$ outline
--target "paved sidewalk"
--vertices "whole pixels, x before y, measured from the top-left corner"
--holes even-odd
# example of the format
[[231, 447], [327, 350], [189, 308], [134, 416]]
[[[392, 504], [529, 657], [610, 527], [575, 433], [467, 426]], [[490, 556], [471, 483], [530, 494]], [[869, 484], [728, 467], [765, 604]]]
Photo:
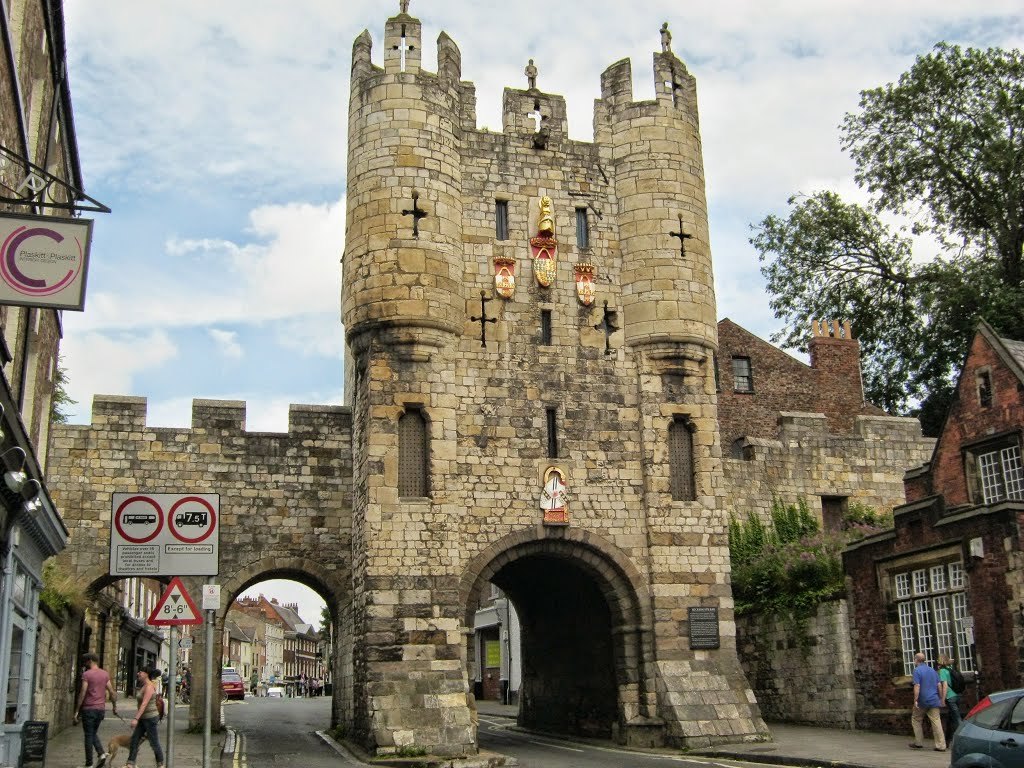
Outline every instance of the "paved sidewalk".
[[[67, 728], [50, 739], [48, 743], [45, 763], [47, 768], [82, 768], [85, 764], [84, 738], [81, 724]], [[188, 708], [184, 705], [178, 705], [175, 714], [175, 736], [173, 765], [168, 764], [167, 768], [183, 768], [202, 765], [203, 733], [192, 734], [187, 732], [188, 720]], [[123, 721], [114, 716], [108, 702], [106, 716], [100, 727], [99, 738], [105, 746], [113, 736], [130, 733], [130, 714], [134, 712], [134, 700], [122, 699], [119, 703]], [[219, 766], [221, 753], [226, 732], [211, 734], [211, 766]], [[141, 768], [154, 768], [156, 763], [149, 743], [142, 743], [136, 764]], [[109, 768], [122, 768], [127, 760], [129, 748], [125, 747], [117, 752]], [[166, 756], [167, 750], [167, 719], [160, 723], [160, 740]]]
[[[907, 747], [912, 739], [909, 711], [907, 717], [907, 735], [901, 736], [860, 731], [779, 724], [768, 724], [773, 738], [770, 742], [724, 745], [706, 749], [694, 750], [689, 754], [724, 757], [754, 761], [769, 759], [776, 764], [844, 768], [948, 768], [950, 761], [950, 752], [934, 752], [931, 740], [926, 740], [924, 749], [916, 750]], [[476, 704], [481, 715], [516, 717], [517, 706], [508, 706], [489, 701], [481, 701]]]

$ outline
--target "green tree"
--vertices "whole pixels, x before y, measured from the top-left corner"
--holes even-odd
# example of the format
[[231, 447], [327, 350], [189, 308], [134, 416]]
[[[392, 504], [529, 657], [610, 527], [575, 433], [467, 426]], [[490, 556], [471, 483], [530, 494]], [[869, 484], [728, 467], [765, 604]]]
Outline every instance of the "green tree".
[[[865, 386], [869, 399], [892, 411], [903, 412], [914, 402], [921, 401], [921, 415], [940, 421], [978, 319], [983, 316], [1003, 335], [1024, 339], [1024, 58], [1019, 50], [967, 49], [942, 43], [918, 59], [897, 83], [862, 92], [859, 111], [847, 115], [841, 127], [841, 143], [856, 162], [856, 181], [871, 194], [871, 206], [852, 205], [830, 190], [791, 198], [788, 217], [768, 215], [756, 227], [751, 242], [759, 251], [773, 310], [785, 325], [773, 338], [790, 348], [806, 348], [808, 320], [827, 317], [851, 320], [863, 349]], [[912, 235], [928, 233], [941, 248], [926, 262], [912, 256]], [[902, 216], [908, 224], [894, 229], [881, 220], [886, 213]]]
[[54, 373], [53, 392], [51, 400], [51, 423], [68, 423], [69, 415], [65, 410], [66, 407], [75, 405], [79, 402], [70, 397], [67, 390], [68, 377], [65, 369], [61, 364], [59, 355]]

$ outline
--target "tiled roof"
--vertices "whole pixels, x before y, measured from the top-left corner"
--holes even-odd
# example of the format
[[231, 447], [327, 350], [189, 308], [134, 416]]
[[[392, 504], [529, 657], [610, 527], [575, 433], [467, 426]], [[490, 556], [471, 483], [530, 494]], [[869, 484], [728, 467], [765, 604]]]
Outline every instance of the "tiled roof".
[[1000, 340], [1004, 346], [1018, 364], [1024, 369], [1024, 342], [1010, 339], [1000, 338]]

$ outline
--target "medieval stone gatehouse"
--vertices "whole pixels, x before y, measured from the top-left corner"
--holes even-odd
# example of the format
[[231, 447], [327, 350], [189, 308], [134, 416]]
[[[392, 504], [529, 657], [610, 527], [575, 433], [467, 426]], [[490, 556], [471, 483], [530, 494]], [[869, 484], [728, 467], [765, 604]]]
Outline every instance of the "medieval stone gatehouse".
[[766, 731], [736, 657], [715, 391], [716, 317], [694, 78], [666, 44], [654, 57], [655, 100], [633, 102], [630, 62], [616, 62], [602, 76], [592, 144], [568, 139], [564, 99], [535, 88], [505, 90], [503, 132], [476, 129], [474, 87], [461, 79], [459, 50], [443, 32], [438, 39], [437, 73], [421, 69], [421, 22], [404, 12], [386, 22], [383, 67], [372, 62], [370, 34], [360, 35], [353, 49], [342, 314], [347, 334], [347, 408], [294, 408], [288, 435], [246, 433], [243, 404], [197, 401], [191, 430], [148, 429], [144, 402], [136, 398], [96, 399], [92, 426], [63, 428], [54, 442], [54, 484], [74, 529], [69, 556], [94, 586], [105, 584], [111, 492], [136, 490], [218, 492], [221, 506], [220, 582], [229, 599], [260, 579], [283, 575], [309, 583], [327, 598], [337, 623], [335, 717], [381, 754], [409, 746], [452, 755], [476, 750], [466, 699], [471, 620], [484, 584], [497, 583], [515, 602], [522, 621], [521, 723], [567, 732], [611, 736], [632, 744], [673, 743], [692, 746], [765, 736]]

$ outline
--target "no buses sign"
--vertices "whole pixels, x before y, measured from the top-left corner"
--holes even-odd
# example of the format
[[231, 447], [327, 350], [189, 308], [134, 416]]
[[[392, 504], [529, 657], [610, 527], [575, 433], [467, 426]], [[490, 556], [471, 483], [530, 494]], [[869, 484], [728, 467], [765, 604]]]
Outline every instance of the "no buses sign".
[[217, 575], [219, 571], [219, 494], [172, 494], [116, 493], [112, 495], [112, 508], [109, 569], [112, 576], [138, 576]]

